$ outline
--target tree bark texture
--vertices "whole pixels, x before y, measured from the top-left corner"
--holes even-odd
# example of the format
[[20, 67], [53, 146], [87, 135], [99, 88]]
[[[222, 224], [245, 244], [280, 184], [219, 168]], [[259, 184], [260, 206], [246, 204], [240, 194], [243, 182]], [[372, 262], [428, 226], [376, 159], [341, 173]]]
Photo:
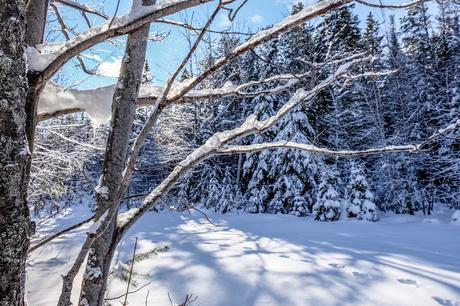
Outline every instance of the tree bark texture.
[[[117, 195], [125, 167], [136, 108], [136, 104], [144, 65], [149, 29], [149, 24], [143, 26], [138, 30], [129, 34], [118, 83], [113, 98], [111, 128], [108, 138], [102, 175], [98, 187], [96, 220], [112, 207], [118, 207], [120, 200]], [[115, 236], [116, 228], [116, 216], [117, 210], [113, 210], [113, 214], [107, 216], [111, 223], [105, 232], [95, 240], [89, 252], [80, 298], [80, 305], [103, 305], [104, 296], [111, 263], [114, 252], [110, 247]], [[151, 5], [154, 1], [144, 1], [144, 5]]]
[[0, 305], [24, 305], [25, 266], [28, 247], [33, 228], [27, 203], [27, 191], [29, 176], [27, 171], [30, 155], [26, 134], [26, 114], [25, 110], [26, 96], [28, 88], [25, 49], [25, 0], [0, 0], [0, 157]]

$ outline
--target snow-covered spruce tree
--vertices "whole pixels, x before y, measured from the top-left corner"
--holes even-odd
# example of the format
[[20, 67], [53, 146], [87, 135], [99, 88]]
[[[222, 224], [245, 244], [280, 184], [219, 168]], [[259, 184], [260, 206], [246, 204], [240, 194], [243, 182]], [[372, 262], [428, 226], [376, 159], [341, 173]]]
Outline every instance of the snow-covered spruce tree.
[[[197, 123], [194, 129], [195, 133], [190, 137], [189, 141], [195, 147], [200, 145], [216, 132], [229, 129], [242, 122], [244, 112], [244, 104], [235, 97], [225, 97], [201, 102], [196, 105], [196, 115]], [[186, 196], [186, 200], [191, 203], [202, 203], [208, 208], [213, 208], [218, 202], [210, 192], [212, 188], [211, 179], [216, 179], [220, 182], [225, 178], [224, 173], [228, 170], [232, 175], [238, 171], [237, 166], [238, 156], [217, 156], [205, 161], [190, 175], [182, 183], [180, 192], [182, 196]], [[200, 85], [204, 87], [229, 88], [246, 81], [246, 67], [241, 65], [241, 59], [237, 59], [220, 68]], [[212, 43], [211, 37], [205, 49], [205, 57], [199, 64], [199, 71], [204, 71], [214, 63], [215, 59], [226, 55], [231, 50], [240, 43], [239, 38], [233, 35], [222, 35], [216, 43]], [[182, 129], [187, 128], [186, 124]], [[209, 197], [213, 198], [212, 202]]]
[[241, 193], [229, 168], [227, 168], [224, 175], [224, 178], [220, 186], [220, 196], [215, 199], [214, 210], [223, 214], [235, 211], [244, 205], [243, 200]]
[[[386, 143], [392, 145], [397, 145], [404, 142], [410, 129], [407, 126], [407, 119], [410, 115], [409, 110], [407, 107], [409, 97], [406, 93], [411, 90], [408, 86], [407, 78], [409, 74], [406, 58], [398, 38], [400, 34], [397, 30], [395, 23], [394, 16], [390, 16], [389, 28], [384, 41], [385, 47], [388, 51], [384, 55], [384, 59], [381, 64], [385, 70], [393, 72], [384, 79], [384, 85], [381, 91], [383, 122]], [[406, 180], [407, 173], [406, 166], [410, 161], [410, 157], [403, 154], [393, 154], [379, 157], [377, 162], [371, 167], [370, 178], [376, 188], [375, 193], [375, 202], [382, 211], [401, 211], [402, 204], [401, 195], [410, 193], [410, 191], [405, 189], [403, 182]]]
[[[311, 154], [295, 150], [276, 149], [269, 153], [262, 152], [248, 155], [245, 164], [246, 180], [252, 170], [252, 176], [247, 184], [247, 194], [249, 199], [250, 211], [256, 212], [283, 213], [290, 213], [300, 216], [310, 213], [314, 202], [313, 197], [317, 182], [317, 162]], [[312, 39], [313, 29], [307, 24], [302, 24], [291, 29], [271, 45], [267, 45], [262, 52], [267, 62], [260, 65], [260, 73], [269, 76], [274, 70], [281, 66], [291, 73], [305, 73], [314, 61], [314, 54], [312, 46]], [[263, 142], [263, 137], [276, 141], [295, 141], [301, 143], [310, 143], [309, 138], [314, 139], [314, 132], [305, 113], [310, 113], [310, 109], [299, 105], [295, 111], [286, 117], [272, 129], [264, 135], [255, 137], [251, 143]], [[273, 98], [279, 100], [275, 103], [266, 99], [256, 106], [256, 112], [265, 116], [269, 115], [276, 107], [288, 99], [288, 94], [277, 94]], [[307, 87], [314, 86], [315, 78], [313, 74], [302, 80], [299, 85]], [[303, 5], [299, 3], [293, 7], [293, 15], [302, 9]], [[259, 99], [255, 99], [252, 103], [258, 103]], [[273, 67], [268, 67], [264, 65], [272, 65]], [[293, 92], [297, 87], [292, 88]]]
[[[270, 167], [271, 152], [263, 151], [263, 152], [247, 154], [243, 167], [243, 191], [247, 198], [247, 211], [254, 213], [268, 212], [268, 203], [273, 196], [273, 190], [270, 188], [273, 183], [273, 177], [269, 175]], [[257, 71], [258, 69], [258, 78], [263, 79], [280, 73], [279, 68], [280, 61], [278, 45], [279, 39], [274, 39], [266, 44], [256, 51], [266, 62], [258, 62]], [[254, 106], [254, 110], [248, 112], [257, 114], [259, 119], [266, 119], [275, 114], [275, 110], [279, 107], [284, 96], [278, 93], [257, 97], [251, 101]], [[273, 141], [276, 136], [276, 127], [260, 135], [257, 135], [251, 139], [251, 143], [260, 143]], [[266, 90], [268, 85], [261, 85], [255, 90]]]
[[211, 178], [207, 184], [208, 191], [204, 203], [204, 207], [208, 209], [215, 207], [219, 200], [220, 200], [222, 193], [222, 186], [218, 179], [215, 177], [215, 173], [211, 173]]
[[[353, 83], [350, 84], [344, 88], [342, 82], [338, 82], [318, 95], [315, 102], [318, 118], [314, 126], [321, 128], [317, 131], [319, 135], [318, 140], [323, 145], [337, 149], [351, 149], [362, 143], [362, 139], [363, 117], [360, 116], [362, 107], [364, 105], [358, 95]], [[353, 14], [352, 6], [347, 6], [324, 15], [324, 18], [317, 27], [317, 33], [315, 36], [315, 52], [318, 56], [317, 61], [322, 62], [356, 52], [360, 52], [360, 47], [361, 37], [359, 23], [357, 16]], [[346, 162], [339, 160], [337, 162], [337, 170], [340, 174], [345, 176], [347, 167]], [[328, 74], [327, 69], [320, 69], [323, 76]]]
[[[300, 216], [304, 216], [310, 212], [314, 202], [314, 196], [317, 184], [319, 167], [317, 163], [317, 158], [311, 154], [298, 150], [277, 149], [272, 152], [268, 161], [270, 169], [268, 174], [274, 181], [272, 189], [274, 196], [268, 206], [268, 212], [275, 213], [279, 212], [284, 213], [290, 213]], [[308, 144], [310, 141], [306, 135], [313, 136], [314, 132], [308, 122], [307, 116], [299, 107], [280, 122], [280, 126], [274, 141], [291, 141]]]
[[[460, 109], [460, 71], [460, 31], [460, 4], [454, 2], [449, 0], [442, 0], [438, 2], [438, 11], [436, 28], [433, 32], [433, 43], [436, 55], [434, 61], [436, 77], [434, 78], [437, 93], [430, 103], [434, 105], [432, 116], [438, 129], [453, 123], [450, 114], [458, 113]], [[460, 152], [458, 144], [458, 137], [442, 139], [437, 147], [433, 148], [431, 155], [431, 184], [436, 192], [432, 196], [434, 200], [439, 203], [445, 203], [455, 207], [459, 207], [458, 197], [460, 193], [460, 179], [458, 175], [460, 170], [458, 161], [460, 157]]]
[[347, 202], [347, 213], [348, 217], [355, 218], [362, 220], [371, 221], [378, 221], [377, 209], [374, 201], [374, 197], [366, 179], [364, 171], [362, 167], [358, 166], [352, 166], [351, 171], [350, 180], [347, 187], [347, 194], [346, 198]]
[[[396, 98], [387, 96], [397, 94], [398, 89], [388, 90], [385, 87], [392, 76], [390, 73], [390, 76], [363, 78], [354, 81], [354, 87], [359, 97], [359, 103], [353, 106], [353, 113], [358, 114], [358, 124], [352, 123], [355, 127], [359, 127], [358, 140], [354, 145], [359, 147], [380, 146], [385, 146], [391, 144], [395, 144], [391, 138], [395, 124], [399, 123], [398, 116], [402, 116], [398, 112]], [[393, 203], [391, 195], [395, 188], [394, 183], [394, 165], [391, 159], [394, 156], [386, 155], [377, 155], [363, 158], [358, 162], [364, 162], [369, 174], [369, 180], [373, 186], [377, 186], [378, 188], [375, 201], [385, 208], [388, 203]], [[370, 72], [377, 75], [383, 72], [396, 70], [398, 68], [390, 68], [386, 66], [382, 44], [383, 37], [380, 33], [379, 23], [374, 17], [372, 13], [369, 13], [366, 19], [366, 26], [363, 31], [360, 44], [360, 50], [364, 51], [374, 57], [372, 61], [360, 67], [360, 73]], [[394, 115], [390, 116], [386, 113], [390, 110], [394, 112]], [[355, 161], [352, 161], [349, 167], [353, 169]], [[398, 42], [394, 33], [395, 40], [396, 48], [398, 48]], [[354, 178], [350, 177], [349, 182]]]
[[[271, 190], [273, 197], [268, 204], [268, 213], [289, 213], [299, 216], [304, 216], [311, 212], [314, 200], [318, 178], [318, 159], [311, 154], [297, 150], [278, 149], [271, 152], [268, 162], [269, 176], [273, 182]], [[306, 23], [293, 28], [279, 38], [280, 59], [288, 71], [292, 73], [304, 73], [312, 69], [308, 65], [314, 62], [315, 54], [312, 46], [313, 40], [313, 29]], [[311, 111], [310, 107], [300, 105], [280, 122], [275, 131], [276, 135], [273, 141], [293, 141], [299, 143], [309, 144], [315, 137], [315, 132], [310, 124], [308, 115]], [[317, 81], [313, 72], [303, 80], [299, 86], [310, 87]], [[303, 9], [303, 5], [299, 3], [293, 7], [292, 15]], [[283, 96], [284, 101], [288, 98]]]
[[[433, 117], [435, 106], [431, 102], [436, 96], [435, 78], [436, 74], [434, 70], [434, 50], [432, 42], [432, 36], [430, 32], [431, 24], [430, 18], [426, 4], [420, 3], [408, 10], [407, 16], [403, 17], [401, 21], [401, 30], [403, 37], [404, 48], [407, 58], [408, 67], [410, 74], [407, 79], [409, 91], [406, 94], [410, 97], [407, 106], [411, 114], [406, 125], [408, 128], [408, 138], [412, 141], [420, 141], [435, 131], [437, 125]], [[419, 194], [424, 191], [424, 186], [431, 184], [432, 178], [430, 177], [431, 159], [428, 152], [422, 152], [422, 153], [412, 157], [409, 164], [405, 165], [409, 176], [405, 179], [410, 182], [412, 198], [412, 202], [409, 206], [415, 211], [425, 208], [425, 202], [420, 200]]]
[[316, 202], [313, 207], [313, 211], [312, 214], [315, 220], [324, 221], [335, 221], [339, 219], [341, 215], [341, 212], [343, 199], [338, 190], [339, 182], [339, 178], [338, 173], [336, 169], [336, 165], [334, 163], [322, 168], [322, 172], [320, 184], [319, 183]]

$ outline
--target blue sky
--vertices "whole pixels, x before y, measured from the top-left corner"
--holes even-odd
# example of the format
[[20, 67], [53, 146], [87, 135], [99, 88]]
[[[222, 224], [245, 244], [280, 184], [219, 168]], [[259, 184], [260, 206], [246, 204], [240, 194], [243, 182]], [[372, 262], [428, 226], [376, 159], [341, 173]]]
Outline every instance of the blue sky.
[[[226, 13], [221, 13], [215, 21], [212, 28], [216, 30], [223, 30], [232, 27], [238, 30], [254, 32], [258, 29], [280, 21], [290, 13], [292, 5], [297, 0], [249, 0], [239, 13], [233, 24], [228, 19]], [[123, 56], [125, 37], [121, 37], [110, 43], [104, 43], [97, 46], [91, 51], [86, 51], [85, 55], [103, 62], [99, 67], [99, 71], [110, 77], [89, 77], [74, 67], [77, 62], [71, 62], [64, 67], [62, 75], [67, 85], [73, 85], [79, 88], [91, 88], [115, 83], [119, 65]], [[162, 85], [185, 55], [187, 51], [187, 44], [183, 29], [159, 24], [152, 24], [150, 32], [163, 33], [168, 33], [167, 38], [161, 42], [149, 42], [147, 59], [155, 76], [155, 83]], [[193, 17], [194, 24], [198, 26], [204, 23], [216, 4], [213, 3], [190, 9], [183, 13], [174, 15], [167, 18], [179, 21], [185, 19], [189, 20]], [[404, 14], [404, 10], [386, 10], [374, 9], [361, 5], [356, 5], [355, 12], [359, 17], [362, 25], [369, 10], [373, 12], [374, 16], [382, 21], [393, 13], [398, 18]], [[80, 28], [83, 24], [83, 20], [70, 9], [62, 8], [62, 12], [73, 26]], [[108, 15], [114, 15], [116, 1], [107, 1], [101, 9]], [[120, 6], [117, 15], [121, 15], [127, 12], [132, 1], [120, 1]], [[313, 4], [315, 0], [303, 0], [304, 4], [309, 5]], [[383, 3], [401, 3], [401, 1], [383, 0]], [[89, 66], [94, 66], [98, 62], [89, 60]], [[95, 18], [95, 23], [103, 20]]]

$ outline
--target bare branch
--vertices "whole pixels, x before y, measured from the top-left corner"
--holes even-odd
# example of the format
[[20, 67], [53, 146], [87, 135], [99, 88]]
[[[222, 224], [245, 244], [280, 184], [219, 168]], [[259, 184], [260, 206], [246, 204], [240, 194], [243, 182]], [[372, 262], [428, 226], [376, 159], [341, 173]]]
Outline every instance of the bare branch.
[[278, 141], [278, 142], [236, 146], [229, 146], [218, 150], [218, 154], [226, 155], [231, 154], [235, 154], [255, 152], [271, 149], [283, 148], [290, 149], [295, 149], [323, 155], [342, 156], [340, 157], [351, 156], [360, 156], [387, 153], [410, 152], [414, 152], [418, 151], [418, 145], [390, 146], [387, 147], [363, 150], [334, 150], [318, 147], [314, 145], [291, 142], [292, 141]]
[[[57, 6], [53, 3], [50, 4], [56, 16], [62, 32], [67, 41], [71, 39], [71, 38], [68, 32], [72, 32], [67, 26], [64, 21], [64, 20], [61, 15]], [[96, 74], [94, 69], [92, 70], [91, 70], [87, 68], [81, 55], [77, 55], [76, 57], [79, 62], [81, 67], [84, 72], [90, 75], [94, 75]], [[90, 22], [86, 19], [88, 23]]]
[[51, 4], [52, 5], [54, 5], [54, 3], [59, 3], [67, 6], [82, 11], [80, 12], [96, 15], [103, 18], [107, 20], [109, 19], [109, 16], [97, 10], [85, 5], [77, 3], [77, 2], [69, 0], [53, 0]]
[[94, 219], [94, 215], [86, 219], [59, 232], [49, 237], [42, 240], [33, 246], [29, 247], [28, 254], [29, 254], [53, 240], [63, 235], [64, 234], [69, 232], [80, 227]]
[[104, 299], [105, 301], [116, 300], [121, 298], [125, 296], [126, 295], [132, 294], [137, 292], [141, 290], [147, 286], [151, 284], [151, 282], [149, 282], [132, 291], [130, 291], [116, 297], [106, 298]]
[[442, 129], [435, 133], [426, 140], [421, 143], [413, 145], [388, 146], [380, 148], [375, 148], [363, 150], [333, 150], [326, 148], [322, 148], [314, 145], [291, 142], [292, 141], [281, 141], [270, 143], [264, 143], [248, 145], [232, 146], [224, 147], [218, 150], [218, 154], [223, 154], [221, 155], [255, 152], [271, 149], [283, 148], [290, 149], [295, 149], [317, 154], [345, 157], [354, 156], [363, 156], [387, 153], [399, 153], [403, 152], [412, 153], [423, 150], [428, 144], [433, 142], [443, 136], [447, 133], [456, 130], [460, 125], [460, 120], [444, 129]]
[[[160, 23], [167, 24], [184, 28], [188, 30], [190, 30], [198, 34], [202, 31], [202, 28], [195, 27], [190, 24], [186, 23], [178, 22], [178, 21], [163, 19], [159, 19], [161, 20], [156, 20], [155, 23]], [[250, 36], [255, 34], [253, 33], [249, 33], [237, 31], [220, 31], [216, 30], [208, 29], [208, 33], [222, 34], [231, 35], [241, 35]]]

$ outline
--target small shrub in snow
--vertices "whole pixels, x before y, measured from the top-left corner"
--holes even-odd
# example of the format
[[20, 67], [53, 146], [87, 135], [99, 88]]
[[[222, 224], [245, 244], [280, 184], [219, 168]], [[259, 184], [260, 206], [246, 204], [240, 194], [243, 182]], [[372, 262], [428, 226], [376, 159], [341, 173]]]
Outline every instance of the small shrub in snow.
[[456, 225], [460, 225], [460, 210], [456, 210], [453, 214], [451, 218], [451, 223]]
[[348, 217], [355, 218], [362, 220], [373, 221], [377, 221], [378, 218], [376, 210], [376, 206], [374, 202], [374, 197], [369, 187], [362, 168], [352, 167], [350, 181], [347, 187], [347, 202], [348, 200], [347, 213]]
[[317, 200], [313, 208], [313, 215], [315, 220], [326, 221], [335, 221], [340, 218], [341, 210], [341, 202], [342, 200], [337, 190], [336, 191], [337, 183], [337, 175], [335, 171], [326, 171], [323, 175], [318, 190]]

